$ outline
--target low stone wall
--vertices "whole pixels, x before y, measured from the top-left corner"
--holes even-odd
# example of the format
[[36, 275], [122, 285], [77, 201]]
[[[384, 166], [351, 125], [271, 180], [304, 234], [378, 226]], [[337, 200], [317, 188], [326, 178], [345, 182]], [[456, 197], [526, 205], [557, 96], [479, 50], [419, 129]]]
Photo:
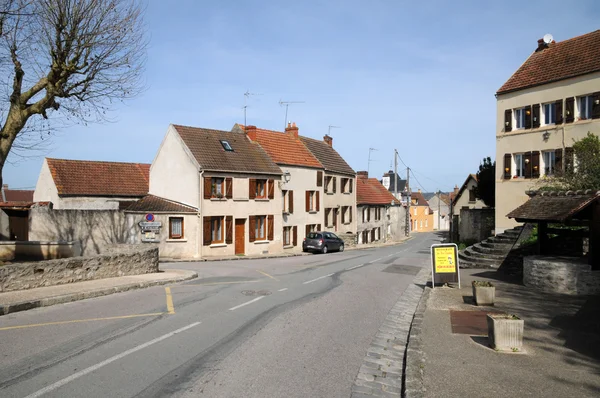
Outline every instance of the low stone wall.
[[28, 260], [33, 261], [55, 259], [70, 257], [81, 256], [82, 252], [80, 241], [74, 242], [51, 242], [29, 241], [0, 241], [0, 261], [11, 261], [15, 260], [20, 261]]
[[357, 245], [357, 234], [354, 234], [346, 233], [345, 234], [341, 234], [337, 235], [344, 241], [345, 248], [354, 247]]
[[587, 295], [600, 294], [600, 271], [592, 271], [591, 266], [582, 259], [578, 258], [561, 257], [539, 256], [528, 256], [523, 258], [523, 281], [524, 285], [541, 291], [576, 295]]
[[101, 255], [50, 260], [31, 263], [23, 263], [0, 266], [0, 292], [19, 290], [106, 278], [158, 272], [158, 248], [154, 247], [131, 245], [117, 245]]

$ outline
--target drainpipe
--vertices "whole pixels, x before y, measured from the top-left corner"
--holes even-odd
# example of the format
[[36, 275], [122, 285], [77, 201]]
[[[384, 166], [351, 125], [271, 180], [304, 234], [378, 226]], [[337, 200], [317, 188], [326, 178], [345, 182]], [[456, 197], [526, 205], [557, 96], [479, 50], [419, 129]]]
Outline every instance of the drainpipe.
[[201, 238], [203, 240], [203, 236], [201, 237], [201, 233], [203, 233], [202, 222], [202, 214], [203, 194], [202, 190], [204, 185], [203, 182], [203, 178], [204, 170], [199, 171], [198, 188], [198, 195], [199, 193], [198, 200], [199, 200], [197, 218], [198, 218], [197, 222], [196, 255], [197, 257], [202, 258], [203, 256], [202, 250], [203, 246], [200, 242]]

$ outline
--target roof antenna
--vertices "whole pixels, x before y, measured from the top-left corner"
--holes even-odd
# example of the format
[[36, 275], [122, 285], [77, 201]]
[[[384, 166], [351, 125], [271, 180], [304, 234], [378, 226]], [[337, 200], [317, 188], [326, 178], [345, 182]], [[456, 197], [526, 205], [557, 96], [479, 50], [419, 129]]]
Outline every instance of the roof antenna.
[[332, 128], [341, 128], [340, 126], [330, 125], [328, 127], [328, 136], [331, 136], [330, 132]]
[[371, 152], [374, 151], [378, 151], [377, 149], [373, 148], [369, 148], [369, 152], [368, 165], [367, 175], [369, 174], [370, 168], [370, 163], [374, 160], [371, 160]]
[[285, 105], [286, 109], [285, 114], [284, 126], [284, 130], [282, 131], [285, 131], [286, 126], [287, 128], [288, 119], [287, 119], [289, 103], [290, 104], [305, 103], [305, 101], [282, 101], [280, 98], [279, 105], [281, 106]]
[[244, 112], [244, 129], [245, 129], [247, 125], [246, 116], [247, 101], [249, 97], [250, 96], [263, 95], [260, 93], [252, 93], [247, 90], [244, 94], [244, 108], [243, 106]]

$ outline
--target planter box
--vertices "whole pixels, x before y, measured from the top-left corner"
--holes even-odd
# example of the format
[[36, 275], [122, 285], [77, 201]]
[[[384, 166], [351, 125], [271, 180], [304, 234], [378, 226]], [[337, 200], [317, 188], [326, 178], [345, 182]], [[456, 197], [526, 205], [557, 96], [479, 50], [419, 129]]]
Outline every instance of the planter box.
[[495, 287], [488, 287], [478, 286], [472, 285], [473, 293], [473, 297], [477, 306], [493, 306], [495, 298]]
[[522, 350], [523, 331], [524, 327], [524, 321], [512, 315], [504, 314], [487, 314], [488, 336], [489, 346], [495, 350], [513, 352], [518, 352]]

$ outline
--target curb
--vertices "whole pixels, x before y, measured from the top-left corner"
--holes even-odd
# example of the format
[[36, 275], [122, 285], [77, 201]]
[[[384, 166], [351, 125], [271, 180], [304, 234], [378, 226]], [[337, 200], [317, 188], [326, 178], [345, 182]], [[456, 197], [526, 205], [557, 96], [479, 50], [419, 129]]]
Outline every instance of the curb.
[[404, 398], [419, 398], [424, 397], [426, 392], [423, 381], [423, 372], [425, 365], [425, 355], [422, 349], [421, 333], [424, 314], [427, 308], [428, 299], [431, 292], [431, 288], [426, 286], [414, 316], [410, 331], [405, 360], [405, 371], [404, 394]]
[[351, 397], [356, 398], [377, 396], [378, 397], [401, 397], [403, 390], [403, 382], [405, 378], [405, 360], [410, 331], [417, 307], [421, 300], [424, 290], [420, 285], [426, 285], [431, 270], [427, 267], [423, 267], [418, 273], [389, 312], [370, 345], [351, 390]]
[[38, 300], [25, 301], [17, 303], [2, 305], [0, 307], [0, 316], [28, 310], [36, 308], [49, 306], [87, 299], [138, 289], [190, 280], [199, 277], [195, 271], [185, 276], [179, 276], [174, 278], [162, 280], [148, 281], [134, 283], [113, 287], [99, 289], [56, 296], [43, 298]]

